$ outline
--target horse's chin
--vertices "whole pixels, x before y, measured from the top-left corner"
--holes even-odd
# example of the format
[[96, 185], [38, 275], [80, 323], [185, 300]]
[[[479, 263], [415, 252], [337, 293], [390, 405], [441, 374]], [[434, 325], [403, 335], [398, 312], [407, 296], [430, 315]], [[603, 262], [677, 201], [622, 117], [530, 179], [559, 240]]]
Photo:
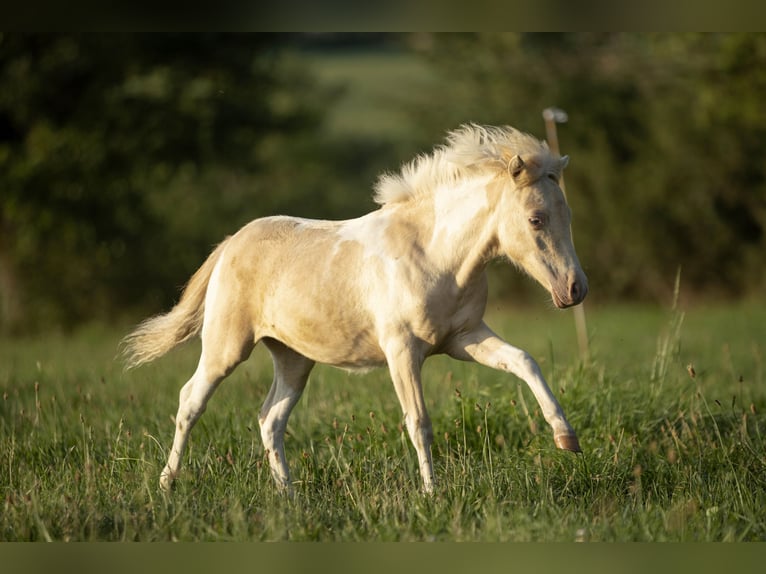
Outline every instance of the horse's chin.
[[559, 309], [566, 309], [575, 306], [582, 301], [575, 301], [571, 299], [567, 298], [566, 299], [560, 296], [553, 290], [551, 292], [551, 296], [553, 304]]
[[554, 295], [553, 294], [552, 299], [552, 300], [555, 306], [559, 309], [565, 309], [573, 306], [577, 304], [573, 302], [567, 302], [563, 301]]

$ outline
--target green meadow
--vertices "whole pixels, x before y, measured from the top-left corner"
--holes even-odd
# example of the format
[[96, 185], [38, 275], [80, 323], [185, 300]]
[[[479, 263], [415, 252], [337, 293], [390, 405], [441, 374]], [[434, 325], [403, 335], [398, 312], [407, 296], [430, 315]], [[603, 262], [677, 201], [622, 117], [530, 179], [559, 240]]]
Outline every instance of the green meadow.
[[529, 389], [510, 375], [438, 356], [426, 361], [423, 384], [436, 435], [433, 448], [438, 484], [433, 496], [422, 495], [416, 461], [387, 372], [383, 369], [360, 375], [318, 366], [290, 420], [286, 445], [296, 493], [290, 499], [273, 486], [258, 433], [257, 412], [271, 382], [271, 364], [261, 347], [224, 382], [192, 434], [182, 473], [170, 495], [159, 491], [157, 481], [171, 443], [178, 391], [195, 367], [199, 345], [193, 342], [142, 368], [125, 373], [117, 357], [119, 340], [131, 326], [92, 326], [73, 333], [0, 340], [0, 540], [7, 541], [745, 541], [766, 540], [766, 390], [763, 359], [766, 336], [766, 309], [758, 302], [680, 308], [619, 305], [586, 307], [591, 355], [579, 357], [572, 315], [541, 303], [521, 310], [492, 304], [487, 321], [514, 344], [533, 353], [579, 436], [583, 455], [558, 451]]

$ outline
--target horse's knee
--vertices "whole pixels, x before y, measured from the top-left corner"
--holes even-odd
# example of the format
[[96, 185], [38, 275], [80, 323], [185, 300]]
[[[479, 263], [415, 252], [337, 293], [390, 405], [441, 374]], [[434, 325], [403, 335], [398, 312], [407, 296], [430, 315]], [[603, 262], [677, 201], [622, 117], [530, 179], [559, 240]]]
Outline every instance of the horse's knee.
[[525, 379], [530, 376], [537, 376], [541, 375], [541, 371], [539, 365], [532, 355], [526, 351], [519, 349], [517, 355], [514, 359], [510, 370], [522, 378]]

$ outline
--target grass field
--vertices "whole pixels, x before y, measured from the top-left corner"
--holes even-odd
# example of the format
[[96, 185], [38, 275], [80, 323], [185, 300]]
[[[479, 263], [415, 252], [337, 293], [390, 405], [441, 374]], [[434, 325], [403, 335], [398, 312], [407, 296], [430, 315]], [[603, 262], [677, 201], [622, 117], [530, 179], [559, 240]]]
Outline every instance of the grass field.
[[766, 335], [766, 308], [757, 303], [690, 309], [684, 314], [667, 309], [621, 306], [588, 309], [592, 356], [588, 362], [578, 360], [571, 313], [554, 311], [542, 304], [522, 311], [492, 306], [489, 321], [498, 331], [536, 357], [581, 439], [584, 455], [558, 452], [530, 392], [517, 379], [491, 370], [438, 357], [427, 361], [423, 381], [435, 432], [434, 457], [439, 484], [433, 497], [421, 495], [415, 455], [401, 426], [401, 415], [387, 374], [381, 370], [361, 376], [318, 366], [291, 420], [286, 445], [295, 483], [295, 497], [286, 499], [273, 488], [258, 435], [256, 413], [272, 378], [266, 353], [260, 349], [223, 384], [192, 434], [181, 479], [170, 496], [158, 491], [157, 479], [171, 441], [178, 389], [193, 370], [198, 346], [191, 344], [144, 368], [126, 374], [114, 359], [117, 344], [126, 329], [91, 327], [73, 335], [0, 341], [0, 484], [2, 491], [0, 538], [5, 541], [54, 540], [259, 540], [654, 541], [766, 540], [766, 391], [763, 358]]

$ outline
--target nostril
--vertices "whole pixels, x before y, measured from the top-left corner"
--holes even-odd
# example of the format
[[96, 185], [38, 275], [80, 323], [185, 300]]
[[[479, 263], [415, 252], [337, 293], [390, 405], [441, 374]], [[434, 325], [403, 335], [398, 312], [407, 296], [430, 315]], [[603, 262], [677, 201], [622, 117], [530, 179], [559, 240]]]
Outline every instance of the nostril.
[[569, 293], [571, 301], [578, 301], [580, 294], [580, 286], [577, 281], [573, 281], [570, 286]]

